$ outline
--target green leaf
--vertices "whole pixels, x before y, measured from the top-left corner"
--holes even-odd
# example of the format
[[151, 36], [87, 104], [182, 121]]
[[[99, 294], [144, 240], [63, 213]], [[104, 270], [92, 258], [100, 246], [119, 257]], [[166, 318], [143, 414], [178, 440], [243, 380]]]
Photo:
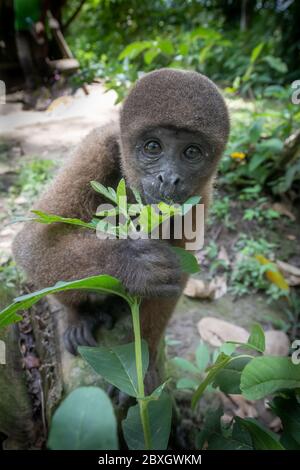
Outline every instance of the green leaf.
[[259, 423], [253, 419], [250, 418], [242, 419], [236, 416], [235, 418], [236, 422], [240, 424], [241, 427], [243, 427], [250, 433], [255, 450], [284, 450], [283, 446], [279, 443], [279, 436], [269, 430], [265, 428]]
[[160, 40], [158, 43], [158, 48], [165, 54], [170, 55], [174, 54], [175, 51], [174, 48], [172, 41], [167, 39], [163, 39], [165, 40]]
[[117, 426], [116, 419], [111, 402], [104, 391], [96, 387], [79, 387], [68, 395], [63, 401], [53, 415], [48, 441], [48, 447], [53, 450], [118, 450]]
[[252, 359], [248, 357], [238, 357], [231, 360], [224, 368], [219, 371], [215, 377], [213, 384], [214, 387], [219, 387], [222, 392], [229, 394], [241, 394], [240, 385], [241, 375], [244, 368], [249, 362]]
[[115, 193], [108, 189], [113, 189], [111, 188], [107, 188], [103, 185], [100, 183], [96, 181], [91, 181], [90, 183], [93, 189], [97, 192], [104, 196], [106, 198], [110, 200], [115, 204], [117, 204], [117, 197]]
[[272, 56], [266, 56], [262, 59], [269, 64], [269, 66], [280, 73], [286, 73], [288, 70], [287, 65], [283, 62], [281, 58]]
[[176, 386], [177, 389], [189, 389], [196, 390], [199, 384], [199, 381], [197, 381], [191, 378], [185, 377], [187, 378], [182, 378], [177, 381]]
[[208, 385], [213, 382], [214, 379], [218, 372], [228, 364], [232, 359], [231, 357], [224, 354], [224, 353], [220, 353], [214, 365], [209, 368], [208, 373], [204, 380], [199, 386], [194, 395], [192, 399], [192, 408], [194, 408]]
[[201, 198], [200, 196], [193, 196], [186, 200], [185, 202], [182, 206], [182, 214], [183, 216], [187, 214], [191, 209], [192, 207], [196, 205], [200, 202]]
[[203, 27], [199, 27], [195, 29], [194, 29], [192, 33], [191, 34], [191, 38], [193, 39], [202, 38], [208, 40], [218, 40], [222, 38], [222, 36], [218, 31], [208, 28]]
[[258, 153], [252, 155], [249, 163], [249, 172], [252, 173], [266, 160], [266, 155]]
[[[148, 408], [152, 446], [152, 450], [163, 450], [167, 449], [171, 427], [172, 407], [172, 402], [170, 396], [164, 392], [158, 400], [149, 402]], [[130, 450], [145, 450], [144, 435], [140, 418], [139, 404], [130, 408], [129, 409], [126, 419], [122, 423], [122, 428], [126, 442]]]
[[126, 58], [133, 59], [135, 58], [146, 49], [150, 47], [152, 47], [153, 43], [152, 41], [135, 41], [127, 46], [120, 54], [118, 58], [120, 60], [122, 60]]
[[200, 64], [204, 64], [206, 60], [209, 55], [209, 51], [210, 52], [214, 45], [214, 44], [215, 43], [211, 42], [204, 47], [202, 49], [199, 55], [199, 60]]
[[265, 44], [264, 42], [261, 42], [253, 49], [250, 58], [250, 63], [253, 64], [255, 63], [261, 53], [263, 48]]
[[227, 342], [221, 345], [219, 349], [219, 353], [223, 352], [225, 354], [229, 356], [231, 356], [234, 351], [236, 350], [236, 345], [234, 344], [230, 344]]
[[141, 196], [139, 192], [136, 188], [132, 187], [131, 186], [131, 191], [132, 191], [138, 205], [142, 206], [143, 204]]
[[124, 197], [126, 197], [126, 186], [124, 178], [123, 178], [119, 181], [116, 192], [117, 196], [117, 201], [119, 201], [119, 198]]
[[300, 367], [293, 364], [290, 358], [286, 357], [278, 357], [274, 356], [270, 357], [266, 356], [253, 358], [251, 362], [247, 364], [242, 373], [241, 380], [241, 390], [246, 399], [256, 400], [264, 397], [279, 390], [300, 388]]
[[280, 417], [283, 425], [283, 431], [280, 439], [282, 444], [286, 449], [293, 450], [300, 450], [300, 405], [295, 397], [282, 397], [278, 396], [272, 401], [271, 406], [272, 409], [275, 414]]
[[275, 153], [281, 153], [283, 149], [284, 145], [283, 141], [277, 138], [272, 138], [264, 140], [257, 145], [257, 151], [267, 153], [271, 155]]
[[160, 214], [155, 209], [155, 208], [150, 205], [147, 205], [142, 207], [138, 220], [138, 224], [140, 227], [142, 232], [146, 233], [150, 233], [160, 224], [161, 220]]
[[[116, 193], [117, 195], [117, 203], [120, 214], [123, 214], [127, 221], [128, 217], [127, 204], [127, 200], [126, 187], [124, 178], [122, 178], [118, 184]], [[119, 225], [119, 229], [123, 226]]]
[[252, 125], [251, 126], [249, 131], [249, 135], [251, 143], [256, 143], [260, 137], [263, 129], [263, 127], [265, 120], [261, 118], [260, 119], [256, 119]]
[[156, 48], [151, 48], [153, 49], [149, 49], [145, 52], [144, 57], [145, 64], [150, 65], [156, 57], [160, 54], [160, 50]]
[[196, 258], [194, 255], [182, 248], [178, 247], [173, 247], [172, 245], [171, 249], [175, 252], [179, 259], [182, 271], [191, 274], [197, 273], [200, 271], [200, 267]]
[[189, 44], [185, 43], [182, 43], [178, 45], [178, 50], [179, 54], [183, 56], [187, 56], [189, 53]]
[[206, 441], [208, 441], [211, 435], [216, 432], [220, 432], [220, 420], [224, 412], [223, 411], [221, 407], [220, 406], [217, 410], [209, 409], [205, 412], [204, 425], [198, 437], [196, 445], [201, 450], [204, 446]]
[[[136, 368], [134, 343], [124, 345], [111, 347], [79, 347], [78, 351], [81, 355], [95, 371], [116, 387], [126, 394], [134, 397], [138, 397], [138, 388]], [[143, 375], [144, 377], [149, 364], [149, 357], [148, 348], [146, 342], [142, 340], [142, 350]]]
[[[119, 209], [117, 208], [113, 208], [111, 209], [102, 210], [97, 212], [96, 211], [96, 216], [99, 217], [117, 217], [117, 216], [119, 213]], [[100, 222], [96, 219], [92, 219], [98, 224]]]
[[240, 426], [238, 422], [235, 422], [232, 427], [230, 435], [228, 432], [228, 436], [223, 435], [225, 434], [220, 425], [220, 432], [213, 432], [210, 436], [208, 440], [208, 450], [253, 450], [252, 440], [250, 435], [248, 431]]
[[199, 371], [197, 367], [191, 362], [186, 359], [180, 357], [176, 357], [170, 360], [171, 363], [174, 364], [181, 369], [188, 372], [199, 375]]
[[13, 303], [0, 312], [0, 327], [5, 326], [12, 321], [17, 321], [21, 318], [15, 315], [16, 311], [25, 310], [29, 308], [41, 299], [47, 295], [69, 290], [85, 290], [102, 293], [106, 293], [118, 295], [125, 299], [129, 303], [131, 303], [131, 297], [129, 297], [121, 283], [118, 279], [107, 275], [100, 275], [96, 276], [93, 276], [79, 280], [64, 282], [60, 281], [51, 287], [45, 288], [38, 291], [15, 298]]
[[196, 355], [196, 363], [200, 373], [204, 372], [209, 363], [210, 359], [210, 354], [208, 349], [206, 345], [201, 341], [198, 347], [197, 347], [195, 355]]
[[144, 398], [144, 401], [147, 401], [158, 400], [163, 392], [167, 384], [170, 380], [169, 378], [168, 380], [163, 383], [156, 388], [152, 393]]
[[22, 320], [23, 318], [22, 316], [17, 314], [13, 311], [12, 311], [5, 309], [1, 312], [0, 313], [0, 328], [3, 328], [11, 324], [17, 323], [18, 322]]
[[31, 220], [36, 222], [45, 224], [60, 223], [64, 223], [83, 227], [91, 229], [95, 229], [95, 224], [92, 222], [88, 223], [81, 220], [82, 219], [74, 218], [68, 218], [50, 214], [37, 210], [32, 210], [31, 212], [35, 214], [37, 216], [36, 218], [32, 218]]
[[259, 324], [254, 324], [251, 329], [249, 338], [247, 342], [249, 346], [250, 345], [258, 351], [263, 353], [265, 350], [265, 336], [264, 332], [262, 328]]

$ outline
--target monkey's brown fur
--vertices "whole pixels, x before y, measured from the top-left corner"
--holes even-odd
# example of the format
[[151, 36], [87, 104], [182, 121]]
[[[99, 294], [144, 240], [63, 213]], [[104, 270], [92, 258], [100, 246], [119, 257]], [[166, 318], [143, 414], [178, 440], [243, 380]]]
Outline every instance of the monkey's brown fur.
[[[196, 193], [201, 195], [203, 204], [208, 207], [211, 195], [211, 189], [218, 161], [226, 144], [229, 130], [229, 121], [226, 105], [215, 85], [207, 78], [197, 73], [168, 69], [163, 69], [148, 74], [137, 82], [122, 106], [120, 121], [94, 130], [84, 139], [73, 157], [64, 167], [34, 207], [46, 212], [68, 217], [77, 217], [87, 221], [91, 220], [99, 204], [106, 202], [90, 186], [90, 180], [96, 180], [107, 186], [115, 187], [123, 175], [128, 184], [140, 189], [140, 175], [133, 157], [136, 136], [144, 129], [159, 126], [165, 126], [199, 132], [209, 144], [211, 153], [209, 169], [199, 176], [199, 184]], [[13, 249], [17, 262], [25, 271], [29, 279], [39, 288], [49, 286], [60, 280], [72, 280], [103, 273], [119, 277], [128, 289], [134, 292], [137, 285], [147, 296], [151, 295], [151, 282], [154, 278], [157, 284], [175, 281], [175, 265], [167, 252], [160, 253], [161, 240], [151, 243], [153, 264], [144, 255], [138, 258], [139, 241], [115, 240], [99, 240], [93, 231], [65, 226], [61, 224], [47, 225], [32, 223], [26, 225], [14, 241]], [[159, 341], [180, 294], [177, 290], [171, 298], [146, 298], [142, 304], [142, 333], [149, 345], [151, 357], [154, 364]], [[70, 323], [78, 321], [78, 306], [88, 298], [88, 294], [74, 291], [58, 295], [59, 300], [68, 307]], [[128, 254], [128, 245], [132, 251]]]

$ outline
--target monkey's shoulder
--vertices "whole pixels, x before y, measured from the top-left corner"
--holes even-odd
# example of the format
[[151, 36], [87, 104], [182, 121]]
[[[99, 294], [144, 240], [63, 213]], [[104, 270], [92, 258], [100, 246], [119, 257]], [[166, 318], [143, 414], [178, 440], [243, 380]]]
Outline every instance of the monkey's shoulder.
[[108, 160], [115, 161], [119, 160], [120, 153], [119, 136], [120, 132], [119, 127], [119, 123], [116, 121], [111, 121], [104, 125], [95, 128], [87, 134], [78, 147], [75, 152], [74, 158], [87, 159], [104, 162]]

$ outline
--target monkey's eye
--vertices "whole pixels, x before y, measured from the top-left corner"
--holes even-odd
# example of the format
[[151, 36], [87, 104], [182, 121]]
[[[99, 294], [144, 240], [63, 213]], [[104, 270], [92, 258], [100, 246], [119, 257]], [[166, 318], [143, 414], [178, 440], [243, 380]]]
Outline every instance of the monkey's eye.
[[184, 156], [189, 160], [193, 161], [201, 158], [202, 157], [202, 153], [200, 148], [198, 146], [194, 145], [190, 145], [190, 146], [186, 148], [184, 152]]
[[148, 155], [152, 155], [156, 156], [160, 154], [162, 150], [160, 143], [157, 141], [154, 140], [146, 142], [143, 148], [144, 152]]

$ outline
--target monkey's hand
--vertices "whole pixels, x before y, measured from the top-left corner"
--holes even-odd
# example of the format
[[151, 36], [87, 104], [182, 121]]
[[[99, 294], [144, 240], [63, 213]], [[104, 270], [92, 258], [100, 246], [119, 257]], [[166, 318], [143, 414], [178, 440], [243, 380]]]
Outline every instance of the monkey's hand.
[[181, 277], [181, 272], [177, 256], [166, 242], [160, 240], [142, 239], [136, 240], [124, 240], [120, 246], [121, 249], [118, 261], [119, 266], [115, 275], [121, 280], [123, 284], [130, 294], [145, 297], [155, 297], [179, 295], [181, 291], [181, 287], [180, 283]]

